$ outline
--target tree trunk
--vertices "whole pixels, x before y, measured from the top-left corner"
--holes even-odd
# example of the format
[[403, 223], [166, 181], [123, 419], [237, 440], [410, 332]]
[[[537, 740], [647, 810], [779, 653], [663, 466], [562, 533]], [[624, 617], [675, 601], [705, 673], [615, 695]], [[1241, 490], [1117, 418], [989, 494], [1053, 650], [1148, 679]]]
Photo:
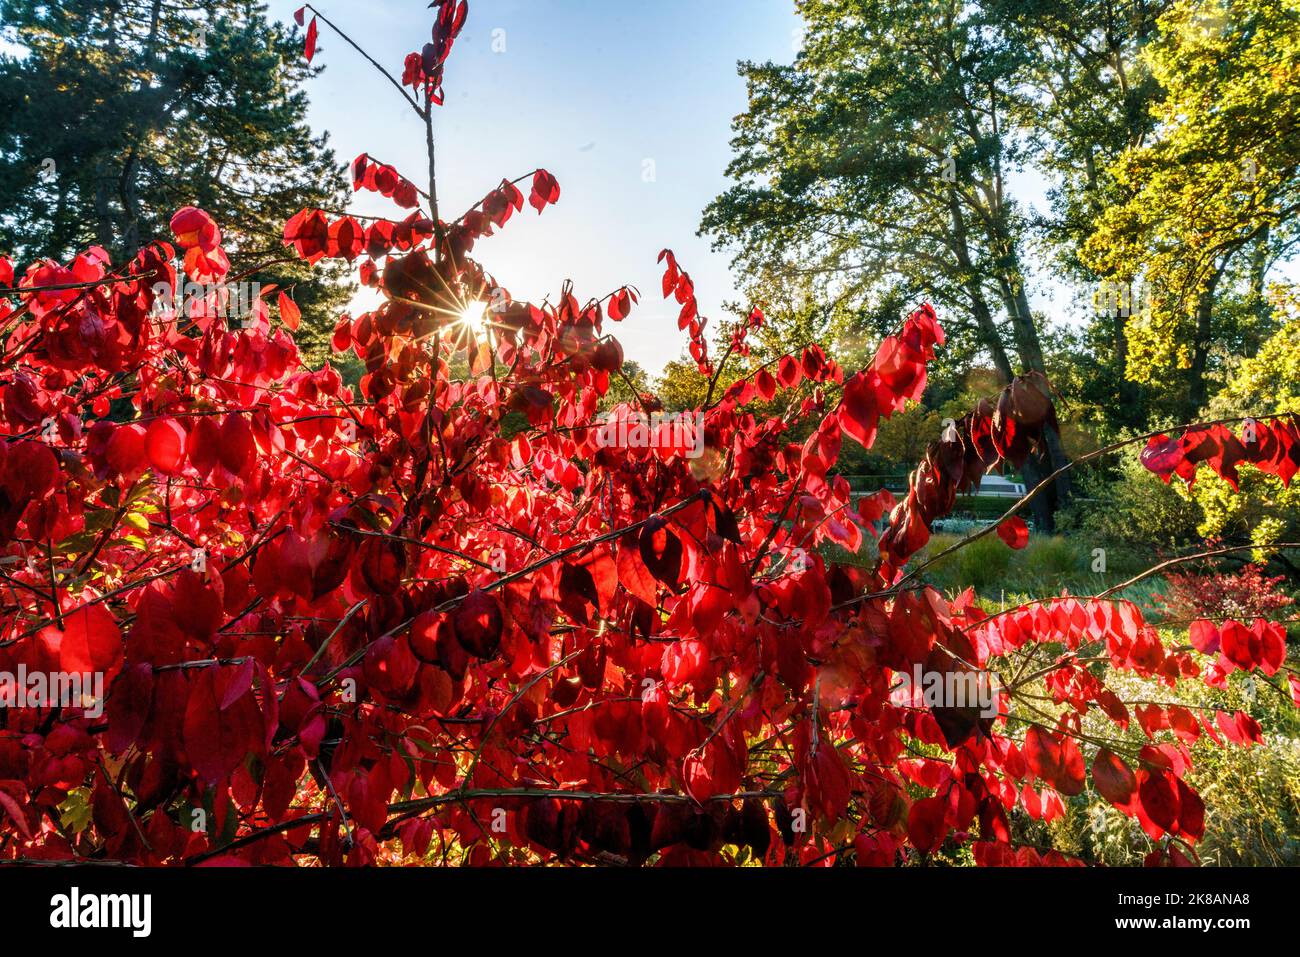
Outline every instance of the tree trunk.
[[114, 244], [114, 224], [108, 198], [109, 191], [107, 174], [102, 159], [96, 161], [95, 182], [95, 203], [96, 243], [106, 249], [112, 249]]
[[1014, 371], [1007, 353], [999, 334], [990, 309], [976, 281], [972, 280], [968, 285], [968, 293], [971, 298], [972, 311], [984, 342], [992, 357], [994, 364], [1006, 384], [1014, 377]]
[[1045, 364], [1040, 341], [1020, 275], [1018, 266], [1012, 265], [1013, 275], [999, 277], [999, 283], [1003, 293], [1004, 302], [1011, 322], [1017, 350], [1024, 371], [1046, 372]]
[[[124, 217], [121, 252], [124, 259], [132, 257], [139, 251], [140, 214], [138, 202], [137, 180], [140, 147], [154, 127], [150, 127], [140, 131], [124, 159], [118, 186]], [[137, 94], [142, 95], [152, 87], [157, 56], [157, 49], [163, 0], [153, 0], [150, 18], [150, 30], [145, 43], [145, 68]], [[166, 112], [164, 108], [163, 115], [158, 118], [157, 127], [165, 124]]]
[[[1028, 301], [1014, 248], [1007, 241], [1011, 251], [1007, 259], [1007, 271], [998, 278], [1006, 309], [1010, 317], [1019, 357], [1025, 371], [1046, 372], [1041, 343]], [[1050, 475], [1066, 466], [1069, 462], [1057, 431], [1048, 427], [1044, 433], [1044, 447], [1029, 456], [1022, 469], [1027, 490], [1033, 490]], [[1055, 513], [1068, 502], [1072, 489], [1071, 475], [1067, 471], [1054, 479], [1052, 487], [1041, 494], [1030, 504], [1037, 528], [1046, 533], [1055, 532]]]
[[1259, 348], [1270, 336], [1274, 330], [1271, 321], [1272, 311], [1266, 294], [1265, 281], [1269, 264], [1268, 249], [1270, 230], [1266, 226], [1251, 251], [1249, 285], [1252, 309], [1256, 320], [1255, 327], [1246, 339], [1245, 346], [1245, 356], [1252, 359], [1257, 353]]
[[1206, 403], [1208, 386], [1206, 380], [1209, 352], [1213, 342], [1213, 309], [1216, 289], [1223, 270], [1221, 265], [1213, 275], [1198, 298], [1195, 313], [1196, 329], [1192, 362], [1189, 373], [1188, 398], [1185, 413], [1187, 421], [1194, 421]]
[[140, 250], [139, 235], [140, 216], [136, 186], [137, 155], [133, 147], [127, 155], [119, 183], [119, 192], [124, 214], [124, 225], [120, 252], [122, 260], [130, 259]]
[[983, 341], [1004, 381], [1009, 383], [1014, 375], [1014, 371], [989, 307], [972, 266], [968, 243], [966, 226], [962, 216], [955, 191], [949, 191], [949, 205], [953, 231], [950, 246], [964, 274], [963, 281], [971, 301], [971, 308]]

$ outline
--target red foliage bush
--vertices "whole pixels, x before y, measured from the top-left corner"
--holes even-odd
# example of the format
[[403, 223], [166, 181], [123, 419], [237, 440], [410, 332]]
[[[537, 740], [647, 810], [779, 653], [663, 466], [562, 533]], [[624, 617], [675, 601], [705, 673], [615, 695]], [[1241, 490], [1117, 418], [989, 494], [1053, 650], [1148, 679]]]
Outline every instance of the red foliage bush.
[[[285, 239], [304, 259], [360, 259], [359, 277], [386, 297], [374, 312], [339, 319], [333, 342], [365, 363], [357, 392], [332, 368], [304, 369], [289, 331], [271, 324], [270, 292], [285, 326], [298, 315], [284, 291], [263, 290], [244, 324], [225, 323], [217, 287], [179, 316], [166, 305], [182, 271], [194, 283], [231, 279], [217, 224], [193, 207], [173, 219], [176, 246], [158, 241], [118, 268], [96, 247], [67, 263], [0, 264], [0, 538], [0, 672], [103, 674], [108, 701], [36, 701], [0, 710], [0, 854], [9, 859], [97, 859], [148, 863], [371, 863], [387, 852], [479, 863], [537, 860], [677, 864], [737, 861], [880, 864], [970, 843], [979, 863], [1070, 863], [1056, 850], [1011, 846], [1012, 815], [1051, 819], [1089, 785], [1140, 823], [1155, 843], [1151, 863], [1189, 863], [1204, 828], [1203, 804], [1185, 780], [1197, 737], [1248, 746], [1263, 739], [1252, 718], [1168, 705], [1136, 713], [1150, 740], [1138, 749], [1081, 737], [1081, 716], [1096, 708], [1123, 730], [1134, 713], [1105, 683], [1112, 669], [1174, 683], [1201, 673], [1192, 654], [1169, 648], [1128, 602], [1063, 598], [987, 616], [969, 593], [951, 602], [903, 569], [962, 486], [1033, 451], [1055, 418], [1042, 377], [1018, 378], [934, 442], [888, 522], [874, 569], [828, 562], [823, 544], [860, 552], [887, 503], [875, 495], [853, 507], [847, 481], [832, 471], [844, 436], [870, 446], [878, 422], [921, 395], [942, 330], [932, 308], [918, 308], [865, 368], [848, 375], [816, 345], [755, 370], [703, 404], [700, 455], [675, 442], [603, 444], [597, 406], [622, 366], [622, 350], [605, 327], [633, 310], [631, 289], [583, 301], [568, 287], [544, 306], [517, 301], [468, 254], [528, 199], [539, 214], [561, 194], [545, 170], [499, 186], [453, 222], [396, 170], [361, 156], [353, 180], [406, 206], [414, 189], [426, 204], [401, 220], [361, 222], [306, 209], [286, 224]], [[665, 253], [664, 295], [678, 301], [696, 360], [712, 386], [761, 314], [731, 328], [726, 356], [710, 360], [689, 276]], [[427, 52], [406, 65], [427, 123], [464, 10], [444, 3]], [[1015, 674], [985, 708], [899, 685], [914, 669], [956, 685], [981, 673]], [[1231, 633], [1232, 666], [1275, 669], [1275, 644]], [[1029, 679], [1044, 681], [1061, 715], [1012, 708]], [[750, 404], [781, 392], [791, 400], [783, 416], [757, 416]], [[486, 332], [461, 317], [489, 303]]]
[[1153, 600], [1168, 612], [1169, 617], [1181, 620], [1202, 617], [1261, 618], [1294, 604], [1294, 599], [1282, 590], [1286, 575], [1265, 576], [1260, 565], [1251, 563], [1234, 570], [1201, 574], [1190, 572], [1173, 572], [1165, 576], [1167, 592], [1153, 596]]

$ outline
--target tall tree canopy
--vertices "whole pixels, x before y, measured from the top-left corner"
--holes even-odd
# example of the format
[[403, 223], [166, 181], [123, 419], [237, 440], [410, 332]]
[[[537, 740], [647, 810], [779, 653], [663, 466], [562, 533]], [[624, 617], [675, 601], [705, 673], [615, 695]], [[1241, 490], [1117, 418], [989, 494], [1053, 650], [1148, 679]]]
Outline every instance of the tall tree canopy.
[[[1128, 320], [1128, 375], [1142, 382], [1186, 369], [1189, 414], [1207, 401], [1216, 345], [1227, 345], [1226, 352], [1252, 353], [1269, 332], [1264, 291], [1266, 274], [1300, 239], [1295, 213], [1300, 212], [1300, 141], [1295, 120], [1300, 104], [1300, 2], [1296, 0], [1242, 0], [1229, 6], [1203, 0], [1179, 0], [1162, 16], [1160, 36], [1144, 51], [1144, 60], [1165, 93], [1153, 112], [1157, 125], [1152, 141], [1130, 146], [1114, 164], [1114, 174], [1127, 195], [1104, 211], [1083, 248], [1084, 258], [1098, 271], [1150, 290], [1150, 309], [1135, 310]], [[1250, 300], [1245, 314], [1224, 302], [1235, 295]]]
[[[1171, 0], [984, 0], [989, 19], [1014, 43], [1028, 51], [1016, 81], [1016, 122], [1027, 143], [1032, 167], [1047, 181], [1048, 205], [1032, 220], [1037, 248], [1057, 275], [1091, 296], [1105, 279], [1082, 261], [1079, 250], [1105, 208], [1125, 198], [1111, 167], [1124, 150], [1146, 144], [1156, 123], [1151, 109], [1161, 90], [1140, 53], [1157, 33], [1157, 19]], [[1150, 415], [1169, 411], [1158, 406], [1169, 401], [1164, 393], [1128, 380], [1126, 318], [1119, 309], [1101, 308], [1088, 317], [1071, 354], [1083, 360], [1076, 368], [1078, 388], [1071, 393], [1075, 410], [1110, 437], [1125, 428], [1145, 428]], [[1059, 368], [1052, 370], [1054, 384], [1066, 380]]]
[[[985, 353], [1006, 381], [1017, 372], [1045, 370], [1039, 327], [1029, 305], [1023, 261], [1027, 222], [1008, 190], [1007, 175], [1024, 161], [1025, 140], [1016, 135], [1017, 83], [1031, 54], [982, 9], [957, 0], [803, 0], [798, 7], [808, 27], [804, 45], [792, 65], [743, 63], [740, 68], [749, 88], [749, 109], [735, 121], [735, 156], [727, 171], [737, 182], [706, 209], [702, 226], [720, 246], [736, 250], [736, 263], [747, 273], [781, 282], [812, 274], [826, 295], [855, 302], [864, 315], [889, 297], [928, 298], [954, 310], [955, 342], [969, 351]], [[1050, 460], [1029, 465], [1032, 473], [1064, 462], [1053, 433]], [[1047, 495], [1039, 518], [1050, 523], [1051, 495]]]
[[[26, 0], [0, 0], [0, 30], [20, 51], [0, 57], [0, 247], [22, 260], [59, 259], [95, 243], [122, 262], [153, 238], [166, 235], [167, 220], [178, 207], [194, 204], [212, 212], [224, 225], [235, 274], [283, 255], [282, 224], [303, 205], [340, 206], [347, 196], [344, 172], [323, 136], [313, 136], [306, 123], [307, 97], [300, 87], [312, 70], [301, 58], [301, 37], [268, 20], [265, 5], [251, 0], [70, 0], [55, 4]], [[336, 272], [313, 276], [303, 265], [282, 263], [248, 278], [262, 282], [294, 286], [307, 329], [332, 328], [334, 315], [346, 296]]]
[[[928, 0], [922, 4], [868, 0], [808, 0], [799, 6], [808, 26], [804, 47], [792, 65], [742, 63], [749, 89], [750, 109], [736, 120], [735, 157], [728, 171], [738, 182], [707, 208], [703, 225], [721, 245], [734, 247], [745, 270], [787, 276], [812, 273], [841, 295], [858, 299], [864, 307], [900, 287], [912, 296], [928, 295], [972, 318], [970, 332], [1008, 379], [1018, 366], [1041, 369], [1041, 348], [1025, 297], [1019, 259], [1023, 223], [1005, 188], [1005, 170], [1018, 159], [1015, 142], [1004, 136], [1009, 81], [1023, 53], [985, 32], [981, 14], [954, 0]], [[1008, 322], [999, 324], [997, 307], [1004, 306]]]

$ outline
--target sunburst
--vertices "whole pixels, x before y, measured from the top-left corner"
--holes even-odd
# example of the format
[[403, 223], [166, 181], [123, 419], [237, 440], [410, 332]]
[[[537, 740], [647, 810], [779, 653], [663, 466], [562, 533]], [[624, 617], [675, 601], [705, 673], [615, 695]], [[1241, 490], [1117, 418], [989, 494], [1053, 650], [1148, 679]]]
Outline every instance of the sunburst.
[[456, 320], [456, 324], [466, 328], [475, 333], [485, 332], [489, 326], [488, 309], [487, 304], [478, 300], [473, 300], [464, 306], [460, 311]]

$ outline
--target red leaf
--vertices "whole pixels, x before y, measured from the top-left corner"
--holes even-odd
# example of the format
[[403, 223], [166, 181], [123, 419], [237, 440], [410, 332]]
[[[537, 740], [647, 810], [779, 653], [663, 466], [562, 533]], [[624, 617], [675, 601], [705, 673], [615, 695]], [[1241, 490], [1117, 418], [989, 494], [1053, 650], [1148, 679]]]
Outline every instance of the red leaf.
[[310, 63], [315, 54], [316, 50], [318, 34], [317, 20], [314, 16], [307, 29], [305, 42], [304, 53], [306, 60]]
[[645, 566], [655, 578], [676, 590], [680, 584], [683, 549], [681, 541], [667, 526], [667, 520], [655, 515], [642, 529], [638, 541], [640, 556]]
[[295, 214], [286, 222], [282, 239], [286, 245], [293, 245], [299, 256], [311, 263], [315, 263], [325, 256], [329, 241], [329, 223], [322, 211], [304, 209]]
[[742, 772], [732, 752], [719, 737], [715, 737], [702, 751], [695, 751], [688, 755], [683, 763], [683, 781], [686, 791], [698, 804], [712, 797], [735, 793], [739, 788]]
[[357, 156], [353, 161], [351, 165], [351, 173], [354, 192], [360, 190], [367, 180], [366, 174], [369, 168], [369, 156], [365, 152]]
[[137, 477], [143, 470], [146, 464], [145, 428], [140, 424], [133, 423], [116, 426], [108, 443], [105, 455], [108, 464], [115, 474], [128, 478]]
[[205, 252], [213, 252], [220, 243], [220, 232], [215, 222], [209, 214], [202, 210], [191, 206], [187, 206], [178, 210], [170, 221], [170, 227], [176, 236], [178, 245], [187, 250], [198, 248]]
[[540, 214], [546, 205], [557, 203], [560, 195], [560, 186], [554, 177], [544, 169], [539, 169], [534, 175], [531, 192], [529, 198], [529, 203]]
[[787, 355], [781, 358], [778, 364], [778, 379], [785, 388], [793, 388], [798, 385], [802, 377], [802, 370], [798, 361], [793, 356]]
[[1024, 520], [1018, 516], [1012, 516], [999, 524], [996, 530], [999, 537], [1010, 547], [1014, 549], [1023, 549], [1028, 543], [1029, 533], [1028, 528]]
[[652, 608], [658, 605], [656, 580], [641, 558], [636, 537], [629, 535], [621, 539], [617, 551], [617, 566], [619, 582], [631, 593]]
[[1262, 650], [1259, 636], [1253, 633], [1238, 621], [1225, 621], [1220, 632], [1222, 656], [1243, 670], [1251, 670], [1256, 666]]
[[137, 742], [150, 713], [153, 699], [153, 666], [147, 663], [139, 663], [123, 668], [111, 686], [105, 707], [109, 728], [106, 737], [106, 743], [110, 751], [119, 754]]
[[625, 287], [614, 294], [610, 300], [607, 313], [611, 320], [620, 321], [630, 314], [632, 304], [635, 300], [635, 295]]
[[260, 712], [252, 695], [239, 696], [224, 710], [220, 707], [228, 685], [234, 676], [233, 669], [221, 667], [211, 667], [200, 670], [191, 680], [182, 729], [185, 751], [191, 765], [201, 778], [209, 783], [215, 783], [230, 775], [251, 753], [258, 753], [263, 749], [264, 730]]
[[224, 711], [228, 710], [238, 699], [251, 690], [255, 667], [255, 659], [249, 657], [241, 664], [237, 668], [228, 683], [220, 701], [219, 710]]
[[1138, 772], [1138, 791], [1142, 809], [1148, 819], [1166, 832], [1174, 832], [1177, 828], [1179, 809], [1179, 798], [1175, 783], [1176, 779], [1170, 771], [1150, 771], [1143, 769]]
[[1179, 808], [1178, 821], [1178, 832], [1180, 836], [1192, 841], [1198, 840], [1204, 835], [1204, 803], [1197, 793], [1179, 777], [1176, 781]]
[[1199, 619], [1192, 622], [1189, 628], [1189, 641], [1197, 650], [1205, 654], [1214, 654], [1218, 652], [1220, 647], [1220, 630], [1211, 622], [1203, 619]]
[[1037, 727], [1031, 727], [1026, 735], [1023, 752], [1030, 769], [1040, 778], [1066, 796], [1078, 795], [1084, 789], [1085, 765], [1079, 749], [1071, 738], [1057, 735]]
[[496, 655], [502, 635], [503, 621], [500, 605], [494, 596], [481, 590], [474, 590], [456, 606], [451, 615], [455, 636], [467, 652], [481, 659], [489, 659]]
[[71, 673], [110, 673], [122, 658], [121, 632], [113, 616], [102, 603], [87, 604], [63, 615], [63, 631], [52, 625], [42, 631], [42, 640], [51, 651], [57, 650], [60, 671]]
[[866, 449], [870, 449], [874, 443], [879, 419], [879, 414], [874, 391], [864, 373], [856, 373], [845, 385], [841, 403], [838, 413], [839, 422], [843, 430]]
[[32, 840], [33, 834], [30, 825], [25, 815], [15, 799], [4, 790], [0, 788], [0, 805], [14, 823], [25, 839]]
[[[452, 627], [449, 620], [443, 615], [434, 611], [427, 611], [416, 617], [412, 624], [408, 639], [409, 646], [413, 654], [424, 663], [436, 664], [440, 661], [439, 649], [441, 633], [445, 631], [450, 633]], [[443, 644], [448, 639], [442, 638]]]
[[1093, 782], [1099, 793], [1114, 805], [1122, 809], [1129, 805], [1137, 787], [1135, 775], [1120, 758], [1102, 746], [1098, 752], [1093, 764], [1092, 771]]
[[1279, 622], [1268, 622], [1261, 618], [1252, 627], [1252, 633], [1258, 637], [1260, 644], [1260, 652], [1258, 658], [1259, 667], [1268, 676], [1275, 675], [1285, 662], [1286, 654], [1286, 636], [1284, 627]]
[[226, 416], [220, 430], [220, 438], [217, 450], [218, 459], [227, 470], [236, 475], [242, 474], [255, 453], [254, 439], [251, 428], [242, 413], [234, 412]]
[[1150, 438], [1139, 458], [1144, 466], [1167, 482], [1172, 474], [1183, 464], [1185, 457], [1179, 438], [1170, 439], [1167, 435], [1161, 434]]
[[185, 456], [185, 449], [187, 437], [183, 427], [173, 418], [165, 416], [154, 419], [146, 431], [145, 440], [145, 452], [152, 467], [161, 474], [170, 476], [178, 473]]
[[278, 295], [278, 302], [281, 319], [290, 329], [295, 331], [298, 329], [301, 317], [301, 312], [294, 301], [282, 291]]
[[909, 811], [907, 826], [909, 841], [919, 850], [926, 853], [932, 853], [942, 844], [947, 831], [945, 824], [947, 802], [943, 797], [935, 796], [914, 801]]

